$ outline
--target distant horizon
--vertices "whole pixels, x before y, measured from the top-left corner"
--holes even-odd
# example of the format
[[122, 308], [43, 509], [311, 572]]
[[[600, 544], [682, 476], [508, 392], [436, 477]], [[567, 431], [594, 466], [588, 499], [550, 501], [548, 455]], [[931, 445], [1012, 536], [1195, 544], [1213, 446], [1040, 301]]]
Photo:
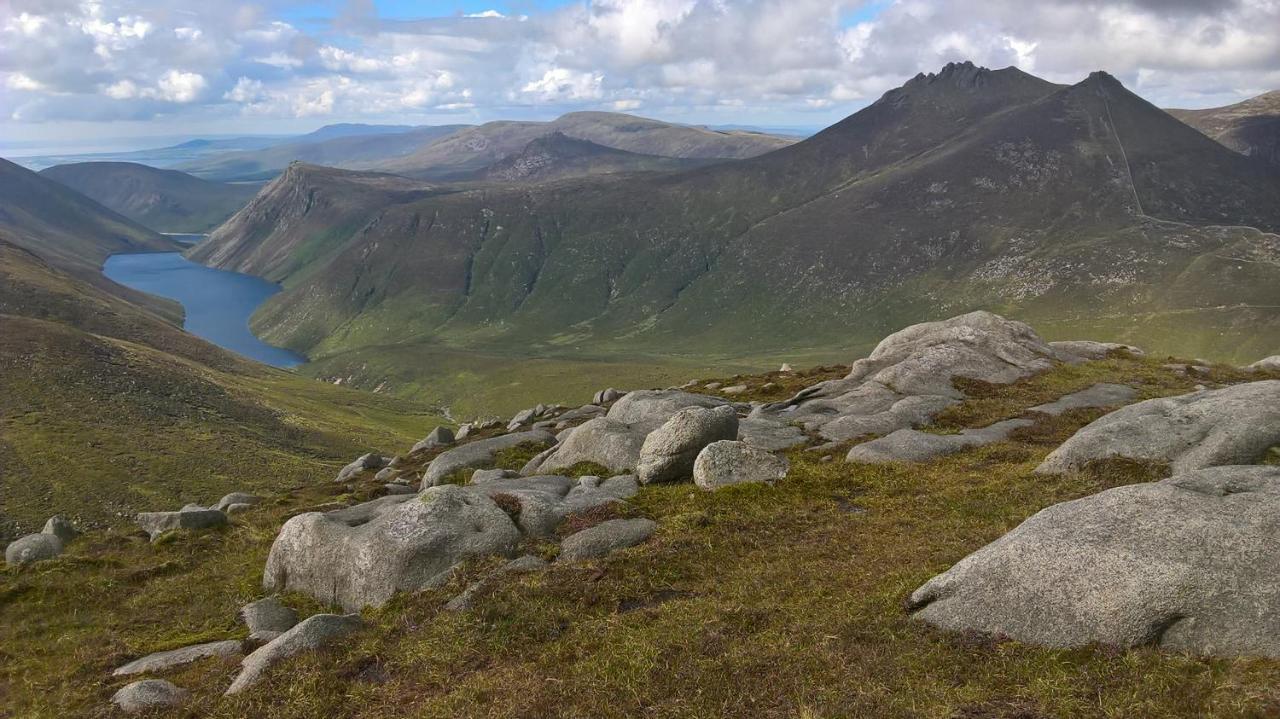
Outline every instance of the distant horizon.
[[317, 127], [342, 122], [421, 125], [478, 124], [494, 120], [546, 120], [574, 110], [618, 111], [689, 125], [821, 128], [852, 114], [913, 75], [966, 59], [990, 68], [1014, 66], [1053, 82], [1073, 83], [1102, 67], [1157, 106], [1191, 109], [1224, 106], [1280, 87], [1280, 6], [1261, 0], [1121, 0], [1103, 3], [1081, 0], [959, 2], [954, 0], [490, 0], [263, 0], [254, 3], [133, 0], [51, 3], [40, 0], [9, 0], [0, 9], [0, 135], [8, 148], [135, 147], [140, 138], [302, 134]]

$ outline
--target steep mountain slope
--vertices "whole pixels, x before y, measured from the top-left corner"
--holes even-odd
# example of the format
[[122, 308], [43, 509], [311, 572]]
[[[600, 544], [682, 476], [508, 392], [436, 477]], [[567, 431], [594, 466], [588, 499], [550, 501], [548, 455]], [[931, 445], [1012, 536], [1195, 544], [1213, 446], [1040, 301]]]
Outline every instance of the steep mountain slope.
[[[179, 165], [179, 169], [213, 180], [259, 180], [272, 178], [294, 161], [299, 161], [334, 167], [364, 169], [407, 155], [438, 140], [470, 127], [465, 124], [404, 129], [400, 131], [378, 130], [378, 126], [340, 126], [344, 129], [325, 128], [299, 139], [260, 150], [217, 154]], [[362, 127], [370, 127], [370, 133], [359, 132]]]
[[507, 182], [537, 182], [564, 178], [629, 172], [670, 171], [694, 167], [710, 162], [705, 161], [648, 155], [618, 150], [587, 141], [575, 139], [557, 131], [533, 140], [520, 151], [501, 160], [477, 173], [474, 179], [482, 181]]
[[[821, 347], [858, 351], [896, 326], [982, 307], [1033, 319], [1055, 339], [1081, 332], [1146, 345], [1149, 349], [1245, 359], [1280, 350], [1280, 205], [1280, 176], [1218, 145], [1099, 73], [1070, 88], [1047, 83], [1013, 69], [991, 71], [964, 64], [917, 77], [861, 112], [804, 142], [757, 158], [668, 175], [593, 180], [508, 189], [480, 188], [384, 207], [341, 241], [329, 260], [277, 275], [289, 288], [260, 310], [254, 325], [272, 341], [306, 351], [325, 371], [379, 384], [385, 377], [362, 375], [358, 368], [387, 346], [412, 344], [572, 355], [773, 356]], [[261, 253], [296, 241], [290, 223], [248, 227]], [[263, 275], [269, 266], [251, 261], [234, 267]]]
[[639, 154], [688, 159], [740, 159], [755, 156], [790, 145], [795, 139], [741, 131], [714, 131], [703, 128], [678, 125], [622, 114], [598, 112], [579, 112], [565, 115], [551, 122], [493, 122], [463, 131], [423, 147], [410, 155], [374, 165], [376, 169], [434, 180], [466, 179], [474, 173], [520, 151], [531, 141], [556, 132], [610, 148]]
[[1233, 105], [1217, 108], [1197, 110], [1170, 109], [1169, 113], [1239, 153], [1258, 158], [1275, 166], [1280, 166], [1280, 91], [1272, 91]]
[[178, 245], [65, 186], [0, 158], [0, 229], [6, 232], [10, 241], [33, 252], [56, 266], [86, 275], [95, 275], [103, 260], [114, 252], [169, 251], [178, 249]]
[[89, 162], [55, 166], [44, 170], [39, 174], [63, 184], [142, 225], [160, 232], [204, 232], [220, 224], [246, 204], [257, 192], [257, 186], [210, 182], [175, 170], [162, 170], [135, 163]]
[[164, 318], [56, 268], [33, 253], [5, 240], [0, 232], [0, 516], [18, 525], [0, 523], [0, 537], [37, 527], [51, 513], [64, 512], [90, 527], [141, 510], [173, 508], [189, 501], [208, 501], [230, 491], [251, 488], [279, 490], [331, 473], [349, 456], [371, 447], [390, 446], [421, 434], [434, 419], [423, 407], [339, 388], [244, 360], [185, 333]]

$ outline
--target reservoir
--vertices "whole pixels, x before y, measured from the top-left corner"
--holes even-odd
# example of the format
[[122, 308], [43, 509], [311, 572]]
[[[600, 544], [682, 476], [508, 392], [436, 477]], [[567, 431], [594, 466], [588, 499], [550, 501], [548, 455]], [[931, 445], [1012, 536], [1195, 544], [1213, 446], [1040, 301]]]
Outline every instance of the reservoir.
[[280, 290], [277, 285], [249, 275], [210, 268], [190, 261], [177, 252], [115, 254], [108, 258], [102, 271], [106, 277], [127, 287], [180, 302], [185, 310], [185, 330], [223, 348], [255, 360], [278, 367], [292, 367], [306, 361], [305, 357], [289, 350], [272, 346], [257, 338], [248, 328], [249, 317], [265, 300]]

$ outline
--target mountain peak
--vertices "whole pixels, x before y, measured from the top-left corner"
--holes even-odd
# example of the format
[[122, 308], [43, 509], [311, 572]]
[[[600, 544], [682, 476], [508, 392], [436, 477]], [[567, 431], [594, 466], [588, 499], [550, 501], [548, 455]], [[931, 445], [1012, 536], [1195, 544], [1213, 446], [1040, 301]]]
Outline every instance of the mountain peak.
[[937, 73], [920, 73], [905, 84], [903, 88], [921, 87], [943, 83], [960, 87], [974, 87], [980, 85], [993, 71], [966, 60], [962, 62], [952, 62], [947, 64]]

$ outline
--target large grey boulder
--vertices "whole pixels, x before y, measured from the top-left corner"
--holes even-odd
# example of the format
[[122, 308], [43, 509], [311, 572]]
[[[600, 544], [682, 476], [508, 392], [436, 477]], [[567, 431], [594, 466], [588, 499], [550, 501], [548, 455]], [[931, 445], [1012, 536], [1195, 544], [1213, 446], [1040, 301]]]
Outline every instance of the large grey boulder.
[[1054, 647], [1076, 646], [1096, 642], [1122, 647], [1153, 645], [1205, 655], [1280, 657], [1280, 556], [1274, 541], [1280, 534], [1280, 467], [1228, 466], [1183, 472], [1159, 482], [1125, 486], [1047, 508], [913, 592], [908, 605], [918, 618], [945, 629], [976, 631]]
[[1269, 371], [1280, 372], [1280, 355], [1275, 355], [1263, 359], [1248, 365], [1247, 369], [1255, 371]]
[[595, 463], [613, 472], [623, 473], [634, 469], [639, 460], [641, 448], [648, 433], [646, 429], [611, 420], [607, 417], [600, 417], [588, 421], [573, 429], [548, 453], [522, 470], [526, 474], [546, 474], [564, 470], [583, 462]]
[[926, 423], [942, 409], [963, 399], [965, 394], [952, 383], [955, 378], [965, 378], [995, 384], [1006, 384], [1053, 367], [1060, 354], [1025, 324], [980, 311], [941, 321], [913, 325], [883, 339], [869, 357], [855, 362], [846, 378], [819, 383], [800, 392], [790, 400], [765, 406], [760, 413], [795, 422], [831, 441], [844, 441], [869, 434], [884, 434]]
[[576, 423], [602, 416], [608, 411], [605, 408], [594, 404], [589, 404], [567, 411], [558, 417], [555, 426], [556, 430], [562, 430]]
[[199, 644], [150, 654], [125, 664], [113, 671], [113, 676], [123, 676], [142, 673], [155, 673], [210, 657], [229, 657], [238, 656], [243, 652], [240, 640], [225, 640]]
[[247, 689], [260, 681], [272, 665], [288, 657], [304, 651], [315, 650], [336, 639], [359, 630], [363, 625], [359, 615], [318, 614], [308, 618], [244, 658], [241, 663], [241, 670], [224, 694], [232, 695]]
[[454, 443], [455, 439], [453, 431], [447, 427], [441, 426], [437, 426], [423, 439], [412, 446], [411, 453], [413, 453], [450, 445]]
[[646, 433], [659, 427], [680, 410], [691, 407], [712, 408], [731, 404], [725, 400], [704, 395], [674, 390], [641, 390], [631, 392], [616, 401], [605, 416], [611, 421], [643, 429]]
[[162, 679], [147, 679], [131, 683], [118, 690], [112, 697], [112, 702], [122, 711], [128, 714], [135, 714], [180, 706], [190, 698], [190, 692]]
[[72, 523], [60, 515], [54, 515], [47, 520], [40, 533], [53, 535], [59, 538], [64, 544], [74, 539], [79, 534]]
[[291, 608], [283, 604], [278, 597], [272, 596], [246, 604], [238, 611], [238, 618], [246, 625], [250, 632], [249, 639], [261, 642], [270, 641], [297, 624], [297, 613]]
[[493, 463], [498, 452], [525, 444], [551, 444], [555, 442], [555, 436], [544, 430], [539, 429], [522, 432], [517, 432], [472, 442], [455, 447], [440, 454], [429, 464], [423, 476], [422, 485], [424, 489], [436, 486], [449, 475], [461, 469], [478, 468]]
[[787, 449], [807, 443], [809, 439], [801, 427], [771, 416], [760, 414], [758, 406], [747, 418], [739, 420], [739, 439], [755, 447], [771, 452]]
[[887, 435], [852, 447], [846, 457], [847, 461], [874, 464], [897, 462], [923, 462], [1007, 439], [1012, 430], [1033, 425], [1031, 420], [1015, 419], [1002, 421], [983, 428], [965, 429], [956, 434], [934, 434], [912, 429], [898, 430]]
[[1211, 466], [1259, 462], [1269, 448], [1280, 444], [1280, 380], [1268, 380], [1197, 392], [1174, 397], [1154, 399], [1127, 406], [1106, 415], [1083, 428], [1047, 457], [1037, 469], [1038, 473], [1060, 473], [1084, 467], [1092, 461], [1116, 457], [1169, 463], [1175, 473]]
[[430, 488], [397, 504], [388, 502], [381, 511], [366, 522], [353, 526], [321, 513], [298, 514], [285, 523], [272, 546], [264, 572], [263, 588], [274, 592], [297, 591], [351, 611], [385, 603], [395, 592], [422, 590], [445, 582], [454, 566], [470, 557], [513, 554], [522, 538], [513, 521], [486, 494], [451, 485]]
[[602, 557], [614, 551], [640, 544], [649, 538], [658, 526], [651, 520], [641, 519], [620, 519], [610, 520], [571, 535], [563, 540], [557, 562], [573, 562]]
[[53, 534], [39, 533], [24, 536], [14, 541], [7, 546], [5, 552], [5, 560], [8, 565], [21, 566], [55, 558], [63, 552], [63, 542], [59, 537]]
[[375, 453], [368, 453], [358, 458], [354, 461], [343, 468], [335, 478], [335, 482], [344, 482], [352, 480], [364, 471], [380, 469], [386, 466], [389, 460]]
[[228, 521], [226, 514], [220, 510], [191, 507], [178, 511], [149, 512], [139, 513], [136, 517], [136, 523], [153, 541], [166, 532], [179, 529], [194, 530], [213, 528], [226, 525]]
[[725, 405], [713, 408], [691, 407], [679, 411], [658, 428], [648, 434], [642, 445], [636, 471], [639, 481], [644, 484], [679, 481], [691, 477], [694, 461], [700, 451], [710, 443], [723, 440], [736, 440], [738, 433], [738, 420], [734, 407]]
[[773, 483], [784, 479], [789, 468], [789, 461], [784, 457], [776, 456], [762, 449], [740, 441], [718, 441], [708, 445], [698, 455], [692, 469], [694, 483], [699, 487], [708, 491], [735, 484], [754, 483]]

